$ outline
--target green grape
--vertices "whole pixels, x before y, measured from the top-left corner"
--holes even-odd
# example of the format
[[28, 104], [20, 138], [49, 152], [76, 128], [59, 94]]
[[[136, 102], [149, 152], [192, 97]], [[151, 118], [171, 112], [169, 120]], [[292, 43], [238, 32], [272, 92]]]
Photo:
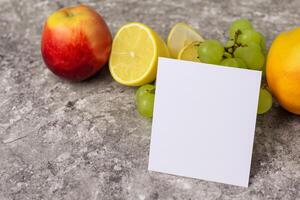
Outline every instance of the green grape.
[[249, 29], [253, 29], [253, 27], [251, 23], [248, 19], [242, 18], [243, 19], [239, 19], [232, 22], [229, 29], [229, 37], [232, 39], [236, 38], [235, 37], [236, 32], [239, 30], [240, 30], [242, 34], [244, 32], [242, 31]]
[[246, 64], [242, 59], [238, 58], [235, 58], [235, 59], [237, 63], [237, 67], [241, 68], [245, 68], [246, 70], [247, 66]]
[[259, 45], [254, 43], [251, 43], [247, 46], [243, 47], [239, 47], [235, 50], [234, 55], [234, 56], [243, 60], [246, 64], [249, 69], [258, 70], [262, 70], [263, 67], [265, 63], [265, 57]]
[[227, 48], [230, 48], [234, 46], [235, 44], [234, 40], [228, 40], [225, 44], [226, 49]]
[[224, 52], [223, 55], [223, 57], [228, 58], [232, 58], [232, 54], [228, 53], [229, 52]]
[[221, 62], [223, 55], [224, 51], [224, 47], [223, 46], [219, 41], [215, 40], [206, 40], [200, 44], [198, 48], [198, 55], [200, 60], [205, 63], [212, 64], [218, 64]]
[[268, 90], [261, 88], [260, 91], [259, 97], [258, 108], [257, 113], [260, 114], [267, 113], [265, 112], [269, 111], [272, 106], [272, 96]]
[[260, 33], [259, 33], [261, 37], [260, 45], [264, 54], [266, 55], [267, 54], [266, 43], [266, 39], [264, 35]]
[[147, 84], [145, 85], [144, 85], [138, 88], [138, 90], [136, 92], [136, 99], [138, 99], [145, 94], [150, 92], [151, 93], [155, 93], [155, 86], [151, 84]]
[[150, 84], [148, 84], [139, 88], [136, 93], [136, 103], [137, 109], [140, 114], [145, 117], [151, 118], [153, 115], [154, 100], [155, 94], [155, 86]]
[[227, 49], [228, 53], [232, 54], [234, 50], [233, 48], [229, 48]]
[[245, 63], [242, 59], [238, 58], [228, 58], [224, 59], [221, 63], [221, 65], [226, 66], [241, 68], [247, 68], [246, 64]]
[[154, 100], [155, 95], [150, 93], [146, 93], [137, 100], [137, 109], [140, 114], [145, 117], [151, 118], [153, 116]]
[[238, 36], [237, 41], [240, 44], [244, 45], [248, 45], [250, 43], [256, 43], [260, 45], [261, 43], [262, 38], [262, 34], [260, 34], [260, 33], [256, 31], [251, 29], [246, 29], [248, 30], [244, 30], [243, 33]]

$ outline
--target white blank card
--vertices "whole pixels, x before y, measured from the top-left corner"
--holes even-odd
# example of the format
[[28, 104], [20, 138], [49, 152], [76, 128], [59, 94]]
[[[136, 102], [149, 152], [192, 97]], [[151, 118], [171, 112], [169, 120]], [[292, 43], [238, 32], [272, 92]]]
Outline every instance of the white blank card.
[[154, 171], [211, 181], [241, 186], [248, 187], [257, 112], [258, 101], [261, 78], [261, 72], [258, 71], [228, 67], [164, 58], [159, 58], [154, 109], [148, 169]]

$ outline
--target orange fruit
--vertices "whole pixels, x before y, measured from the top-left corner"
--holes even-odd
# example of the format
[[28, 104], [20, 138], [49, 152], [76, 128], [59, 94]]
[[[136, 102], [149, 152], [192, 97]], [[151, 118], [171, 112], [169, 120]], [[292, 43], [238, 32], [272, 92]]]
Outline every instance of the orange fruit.
[[270, 48], [268, 55], [266, 69], [266, 76], [269, 87], [271, 91], [282, 107], [291, 112], [300, 115], [300, 26], [298, 28], [279, 34], [273, 42]]

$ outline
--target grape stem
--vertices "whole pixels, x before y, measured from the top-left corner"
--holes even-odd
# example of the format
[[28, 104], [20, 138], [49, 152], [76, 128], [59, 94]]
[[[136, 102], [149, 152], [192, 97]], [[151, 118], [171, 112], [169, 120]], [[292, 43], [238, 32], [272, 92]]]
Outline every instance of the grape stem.
[[235, 33], [233, 41], [234, 41], [234, 45], [231, 47], [224, 47], [225, 51], [229, 54], [233, 56], [231, 57], [234, 57], [233, 54], [238, 47], [244, 47], [248, 45], [243, 45], [241, 44], [237, 41], [239, 36], [240, 35], [242, 34], [241, 30], [237, 30]]
[[238, 40], [239, 35], [241, 35], [241, 30], [238, 29], [235, 33], [234, 39], [234, 43], [237, 43], [237, 38]]

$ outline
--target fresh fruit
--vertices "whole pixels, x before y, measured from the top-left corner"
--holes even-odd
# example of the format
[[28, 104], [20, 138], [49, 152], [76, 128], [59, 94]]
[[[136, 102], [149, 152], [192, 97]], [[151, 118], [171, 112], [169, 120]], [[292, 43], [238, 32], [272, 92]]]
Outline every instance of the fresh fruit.
[[223, 58], [226, 58], [224, 59], [228, 58], [232, 58], [233, 57], [232, 54], [226, 51], [223, 53]]
[[135, 22], [124, 25], [120, 28], [115, 37], [113, 41], [112, 50], [109, 63], [109, 67], [111, 74], [115, 81], [119, 82], [121, 84], [129, 86], [139, 86], [151, 82], [156, 78], [158, 56], [169, 57], [169, 52], [167, 47], [163, 40], [150, 28], [144, 24]]
[[229, 35], [230, 39], [234, 39], [235, 36], [238, 31], [241, 31], [239, 32], [243, 33], [243, 31], [249, 29], [253, 29], [253, 27], [251, 23], [248, 19], [242, 18], [243, 19], [239, 19], [232, 22], [229, 29]]
[[242, 47], [242, 46], [237, 48], [234, 53], [234, 56], [243, 60], [246, 64], [249, 69], [258, 70], [262, 70], [263, 67], [265, 63], [265, 58], [260, 46], [259, 45], [254, 43], [251, 43], [246, 46]]
[[151, 118], [153, 115], [154, 100], [155, 94], [155, 86], [150, 84], [148, 84], [139, 88], [136, 93], [136, 103], [137, 109], [140, 114], [145, 117]]
[[137, 109], [140, 114], [145, 117], [150, 118], [153, 116], [154, 99], [155, 98], [154, 94], [146, 94], [141, 97], [141, 98], [137, 103]]
[[262, 51], [265, 55], [267, 53], [266, 44], [266, 39], [264, 35], [259, 32], [260, 36], [261, 36], [261, 40], [260, 45], [262, 49]]
[[[225, 52], [222, 56], [226, 58], [231, 58], [226, 54], [231, 54], [233, 58], [238, 58], [242, 59], [247, 66], [248, 69], [258, 70], [263, 71], [264, 76], [265, 63], [266, 45], [266, 40], [264, 36], [259, 32], [255, 30], [250, 22], [246, 19], [240, 19], [235, 21], [231, 24], [229, 32], [230, 38], [225, 44]], [[229, 61], [224, 61], [223, 65], [225, 64], [230, 65], [234, 65], [236, 64], [231, 64], [233, 60]]]
[[220, 64], [221, 61], [223, 56], [224, 50], [224, 48], [220, 42], [216, 40], [206, 40], [203, 42], [201, 42], [198, 48], [198, 54], [199, 58], [201, 61], [202, 62], [210, 64]]
[[222, 66], [227, 66], [241, 68], [247, 68], [247, 67], [243, 60], [239, 58], [228, 58], [224, 59], [221, 63]]
[[55, 74], [64, 78], [78, 81], [83, 80], [91, 76], [101, 69], [107, 61], [108, 59], [111, 48], [112, 37], [108, 27], [102, 17], [94, 10], [88, 6], [80, 5], [81, 6], [63, 8], [55, 12], [49, 16], [43, 28], [41, 44], [41, 51], [44, 61], [49, 69]]
[[198, 47], [200, 43], [201, 42], [196, 41], [195, 42], [191, 42], [193, 43], [187, 45], [179, 52], [178, 57], [179, 60], [185, 60], [197, 62], [200, 62], [200, 59], [198, 57]]
[[204, 40], [200, 34], [198, 32], [188, 25], [184, 23], [178, 23], [174, 25], [170, 32], [168, 36], [167, 43], [168, 47], [170, 51], [171, 57], [176, 58], [178, 58], [178, 53], [179, 55], [180, 50], [189, 44], [195, 41], [204, 41]]
[[266, 113], [272, 106], [272, 96], [269, 92], [268, 90], [261, 88], [260, 91], [259, 97], [258, 108], [257, 113], [260, 114]]
[[238, 36], [237, 41], [238, 43], [243, 45], [247, 45], [251, 43], [255, 43], [259, 45], [261, 44], [262, 39], [263, 39], [261, 34], [258, 32], [252, 29], [246, 29], [248, 30], [244, 30], [243, 33]]
[[271, 46], [268, 54], [266, 70], [266, 76], [269, 88], [272, 93], [281, 105], [287, 110], [295, 114], [300, 115], [300, 27], [289, 31], [279, 34], [273, 42]]
[[138, 90], [136, 92], [136, 99], [140, 99], [143, 95], [149, 92], [152, 93], [155, 91], [155, 86], [151, 84], [147, 84], [145, 85], [144, 85], [138, 88]]
[[226, 42], [224, 47], [229, 48], [233, 47], [235, 44], [234, 40], [230, 40], [232, 39], [229, 40]]

